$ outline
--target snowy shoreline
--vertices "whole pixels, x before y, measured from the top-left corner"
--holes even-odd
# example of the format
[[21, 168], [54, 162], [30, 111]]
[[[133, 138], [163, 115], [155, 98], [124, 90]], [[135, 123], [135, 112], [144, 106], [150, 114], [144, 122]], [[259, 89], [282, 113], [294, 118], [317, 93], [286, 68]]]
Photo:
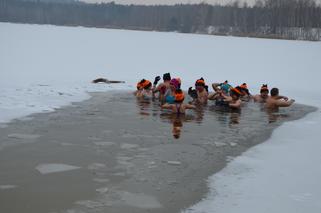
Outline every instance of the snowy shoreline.
[[[320, 192], [316, 191], [320, 187], [321, 171], [318, 164], [321, 160], [319, 156], [321, 146], [318, 142], [321, 128], [321, 99], [319, 83], [321, 62], [319, 58], [321, 54], [321, 42], [304, 42], [208, 36], [116, 30], [31, 25], [0, 23], [0, 46], [1, 67], [0, 89], [3, 94], [0, 98], [0, 123], [41, 110], [52, 110], [61, 106], [90, 98], [86, 92], [99, 90], [100, 85], [88, 86], [90, 80], [99, 77], [106, 77], [112, 80], [126, 80], [125, 89], [133, 89], [132, 85], [140, 78], [152, 79], [161, 73], [171, 72], [173, 76], [182, 77], [184, 90], [193, 84], [194, 80], [203, 77], [209, 82], [214, 81], [223, 81], [227, 79], [234, 84], [247, 82], [251, 91], [258, 91], [261, 84], [268, 83], [270, 88], [276, 86], [280, 88], [281, 93], [295, 99], [299, 103], [318, 107], [318, 111], [310, 114], [303, 119], [286, 123], [274, 131], [272, 137], [267, 141], [232, 161], [226, 169], [209, 179], [209, 184], [218, 190], [209, 194], [208, 200], [191, 208], [191, 212], [214, 212], [255, 212], [250, 207], [256, 206], [261, 213], [260, 205], [271, 212], [293, 212], [295, 208], [302, 209], [306, 208], [312, 213], [320, 213], [321, 207], [314, 201], [321, 200]], [[233, 173], [235, 165], [241, 165], [241, 177]], [[228, 200], [228, 208], [222, 209], [221, 203]], [[283, 194], [273, 199], [266, 195]], [[289, 168], [281, 176], [279, 172], [284, 168]], [[272, 183], [279, 183], [266, 185], [267, 176]], [[221, 187], [225, 185], [224, 179], [230, 187]], [[276, 167], [282, 162], [283, 168]], [[251, 195], [253, 189], [257, 197]], [[293, 176], [296, 183], [291, 182]], [[240, 211], [232, 210], [239, 207]], [[53, 86], [38, 86], [49, 84]], [[293, 205], [293, 200], [299, 205]]]

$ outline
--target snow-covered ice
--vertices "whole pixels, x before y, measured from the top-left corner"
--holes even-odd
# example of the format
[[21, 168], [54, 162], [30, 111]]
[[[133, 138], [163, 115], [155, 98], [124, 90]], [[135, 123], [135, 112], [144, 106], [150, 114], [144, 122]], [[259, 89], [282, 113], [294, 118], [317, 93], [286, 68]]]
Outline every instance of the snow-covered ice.
[[[251, 149], [243, 155], [232, 160], [224, 170], [209, 179], [210, 194], [203, 201], [190, 208], [189, 212], [283, 212], [299, 212], [320, 213], [321, 187], [320, 146], [321, 112], [320, 114], [321, 98], [320, 82], [321, 76], [321, 42], [310, 42], [241, 38], [201, 35], [98, 29], [77, 27], [62, 27], [0, 23], [0, 124], [35, 112], [50, 111], [67, 104], [89, 98], [88, 91], [104, 91], [118, 89], [134, 89], [135, 82], [142, 78], [153, 80], [155, 76], [167, 72], [184, 80], [182, 86], [185, 90], [194, 83], [195, 79], [202, 77], [208, 82], [221, 82], [227, 79], [234, 85], [246, 82], [254, 94], [262, 83], [268, 83], [269, 87], [279, 87], [281, 93], [296, 99], [296, 102], [312, 105], [318, 107], [317, 111], [300, 120], [286, 123], [276, 130], [268, 141]], [[105, 77], [112, 80], [123, 80], [127, 83], [122, 85], [91, 84], [90, 81], [98, 77]]]
[[36, 166], [36, 170], [37, 170], [42, 174], [47, 174], [61, 172], [69, 171], [74, 170], [82, 168], [80, 167], [71, 165], [63, 164], [57, 163], [59, 164], [51, 163], [49, 164], [40, 164]]

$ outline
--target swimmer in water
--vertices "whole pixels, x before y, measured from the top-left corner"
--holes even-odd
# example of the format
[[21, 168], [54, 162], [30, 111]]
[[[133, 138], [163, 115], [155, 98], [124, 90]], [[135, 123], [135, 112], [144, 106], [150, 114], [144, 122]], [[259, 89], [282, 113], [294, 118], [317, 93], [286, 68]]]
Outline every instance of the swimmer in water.
[[266, 108], [270, 111], [278, 111], [279, 107], [288, 107], [292, 105], [295, 101], [294, 99], [288, 100], [288, 98], [284, 96], [280, 96], [279, 93], [279, 89], [277, 88], [272, 88], [270, 92], [270, 94], [271, 96], [267, 98], [265, 105]]
[[172, 104], [166, 103], [160, 107], [163, 109], [169, 109], [173, 111], [171, 112], [178, 114], [176, 115], [185, 114], [187, 108], [188, 109], [196, 109], [196, 107], [194, 105], [188, 104], [183, 103], [184, 101], [185, 96], [182, 90], [181, 89], [177, 89], [175, 93], [175, 103]]
[[152, 90], [152, 85], [150, 81], [145, 79], [142, 79], [141, 81], [137, 83], [137, 89], [134, 93], [135, 96], [139, 99], [152, 99], [153, 95]]
[[[215, 85], [215, 88], [216, 89], [214, 89], [215, 93], [213, 93], [208, 96], [208, 100], [213, 100], [215, 101], [215, 105], [221, 107], [227, 107], [229, 106], [228, 102], [225, 101], [226, 94], [224, 92], [220, 87]], [[212, 84], [213, 88], [214, 88], [214, 86]]]
[[208, 96], [208, 88], [203, 78], [198, 79], [195, 83], [195, 87], [197, 94], [197, 99], [195, 99], [195, 103], [198, 104], [207, 104]]
[[241, 88], [239, 87], [234, 88], [230, 89], [230, 96], [226, 96], [224, 93], [223, 96], [225, 97], [225, 101], [228, 102], [228, 106], [232, 109], [240, 109], [241, 107], [242, 101], [241, 103], [240, 96], [242, 95]]
[[170, 84], [170, 85], [169, 89], [167, 89], [164, 95], [165, 97], [165, 102], [170, 104], [174, 104], [175, 102], [175, 96], [177, 89], [180, 89], [180, 81], [178, 79], [175, 78], [171, 79]]
[[249, 91], [248, 87], [246, 83], [243, 83], [243, 84], [239, 86], [240, 90], [242, 94], [241, 93], [240, 99], [243, 101], [248, 102], [250, 101], [252, 97]]
[[161, 103], [165, 103], [165, 94], [168, 89], [170, 89], [170, 85], [171, 77], [170, 73], [166, 73], [164, 74], [163, 75], [163, 83], [160, 83], [158, 86], [157, 84], [160, 79], [160, 77], [158, 76], [155, 78], [153, 90], [153, 95], [155, 98], [155, 94], [158, 93], [159, 93], [159, 100]]
[[267, 99], [269, 96], [269, 90], [267, 84], [263, 84], [261, 87], [260, 92], [261, 93], [254, 96], [253, 97], [254, 102], [263, 103], [265, 103]]

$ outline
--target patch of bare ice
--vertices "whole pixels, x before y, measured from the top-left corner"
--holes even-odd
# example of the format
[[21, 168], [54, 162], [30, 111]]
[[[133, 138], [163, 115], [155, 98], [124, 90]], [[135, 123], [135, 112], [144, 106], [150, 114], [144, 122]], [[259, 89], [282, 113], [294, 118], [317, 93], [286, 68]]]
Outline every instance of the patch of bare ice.
[[136, 144], [133, 144], [123, 143], [120, 148], [123, 149], [132, 149], [140, 147]]
[[18, 187], [15, 185], [0, 185], [0, 190], [4, 190], [11, 189]]
[[136, 207], [138, 208], [149, 209], [161, 208], [162, 206], [158, 200], [154, 197], [143, 193], [134, 193], [123, 191], [125, 192], [119, 192], [119, 195], [121, 199], [124, 203], [126, 205]]
[[116, 144], [113, 142], [93, 142], [95, 145], [100, 146], [110, 146]]
[[72, 170], [80, 169], [81, 167], [74, 166], [65, 164], [40, 164], [35, 168], [42, 174], [47, 174], [59, 172], [71, 171]]
[[10, 134], [9, 133], [8, 138], [21, 139], [27, 139], [29, 140], [36, 139], [40, 137], [40, 135], [34, 134], [26, 134], [16, 133], [12, 133], [14, 134]]

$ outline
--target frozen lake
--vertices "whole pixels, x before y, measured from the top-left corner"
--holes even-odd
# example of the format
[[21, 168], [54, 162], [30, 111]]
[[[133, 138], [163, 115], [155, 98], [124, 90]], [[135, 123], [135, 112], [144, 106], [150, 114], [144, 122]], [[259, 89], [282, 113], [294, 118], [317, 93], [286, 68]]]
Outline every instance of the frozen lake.
[[[208, 83], [228, 80], [234, 85], [247, 82], [252, 92], [258, 91], [261, 84], [268, 83], [270, 88], [279, 86], [281, 93], [295, 99], [299, 103], [320, 107], [321, 103], [320, 85], [321, 49], [321, 42], [309, 42], [223, 37], [200, 35], [99, 29], [76, 27], [62, 27], [0, 23], [0, 92], [0, 124], [32, 113], [51, 111], [62, 106], [89, 98], [88, 91], [105, 91], [119, 89], [134, 89], [135, 82], [142, 78], [152, 79], [157, 75], [167, 72], [183, 79], [183, 88], [187, 89], [197, 78], [204, 77]], [[231, 212], [268, 212], [320, 212], [321, 189], [321, 169], [319, 163], [321, 159], [319, 142], [321, 122], [320, 109], [301, 120], [287, 123], [280, 127], [267, 142], [252, 149], [232, 162], [223, 171], [209, 178], [209, 185], [213, 190], [204, 201], [190, 208], [190, 212]], [[126, 84], [117, 86], [91, 85], [89, 81], [98, 77], [106, 77], [113, 80], [125, 80]], [[235, 174], [236, 167], [242, 170]], [[6, 184], [4, 188], [15, 188]]]

